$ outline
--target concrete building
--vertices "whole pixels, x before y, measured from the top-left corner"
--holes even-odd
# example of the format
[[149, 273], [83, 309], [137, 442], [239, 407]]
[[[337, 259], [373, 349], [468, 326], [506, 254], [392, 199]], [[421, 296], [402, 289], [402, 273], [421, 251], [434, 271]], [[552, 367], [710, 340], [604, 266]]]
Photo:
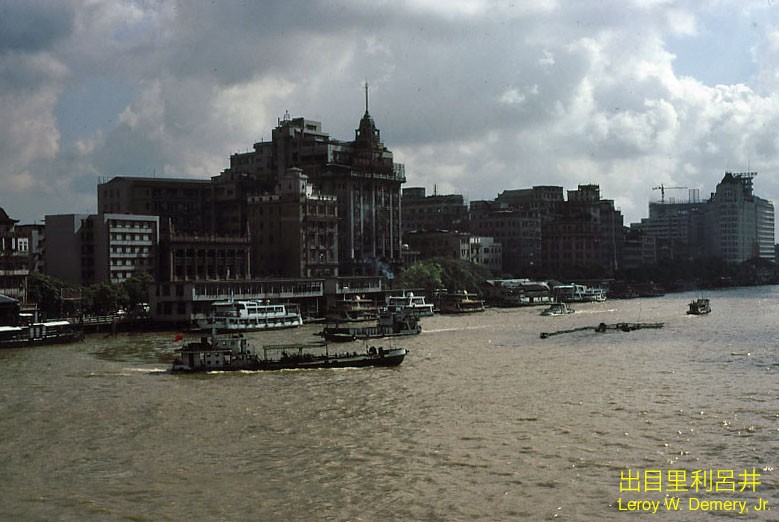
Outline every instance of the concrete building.
[[439, 195], [435, 193], [429, 196], [425, 195], [425, 188], [419, 187], [402, 189], [402, 226], [403, 238], [409, 232], [427, 230], [453, 230], [462, 229], [468, 215], [468, 209], [464, 202], [463, 196], [458, 194], [446, 195]]
[[251, 233], [253, 249], [253, 271], [259, 275], [272, 275], [284, 277], [333, 277], [338, 275], [338, 204], [336, 196], [317, 194], [300, 168], [290, 168], [279, 180], [274, 196], [250, 196], [248, 202], [249, 229]]
[[471, 236], [470, 241], [470, 262], [486, 268], [497, 274], [502, 272], [502, 264], [503, 260], [502, 245], [491, 237], [477, 236]]
[[541, 263], [542, 225], [555, 219], [557, 215], [557, 210], [563, 201], [563, 188], [554, 186], [535, 186], [528, 189], [505, 190], [493, 201], [480, 201], [472, 202], [470, 208], [468, 230], [474, 234], [493, 237], [502, 245], [503, 257], [502, 265], [504, 270], [511, 273], [521, 274], [538, 269]]
[[774, 208], [772, 203], [753, 194], [753, 180], [757, 173], [753, 172], [736, 173], [726, 172], [705, 208], [705, 246], [707, 255], [721, 258], [729, 263], [740, 263], [753, 258], [775, 260], [774, 251]]
[[141, 270], [157, 277], [156, 257], [159, 238], [159, 217], [154, 216], [123, 214], [68, 214], [64, 215], [49, 215], [45, 216], [46, 239], [45, 263], [48, 275], [73, 284], [84, 286], [101, 282], [122, 282]]
[[[167, 233], [168, 222], [178, 233], [209, 233], [214, 234], [221, 225], [216, 222], [215, 203], [215, 195], [217, 188], [208, 180], [162, 178], [116, 177], [109, 180], [104, 180], [98, 186], [98, 212], [105, 214], [131, 214], [160, 216], [159, 222], [163, 227], [162, 234]], [[233, 192], [228, 195], [234, 198], [241, 198], [240, 194]]]
[[568, 200], [559, 206], [556, 220], [542, 224], [542, 258], [544, 270], [551, 273], [564, 274], [569, 270], [585, 267], [600, 267], [608, 274], [619, 268], [624, 242], [624, 231], [622, 213], [616, 209], [612, 200], [601, 200], [598, 185], [579, 185], [577, 190], [568, 191]]
[[166, 282], [223, 280], [227, 281], [251, 279], [250, 259], [251, 243], [249, 237], [238, 237], [217, 235], [169, 233], [161, 238], [159, 260], [159, 281]]
[[471, 241], [472, 235], [466, 232], [439, 230], [437, 231], [420, 231], [408, 233], [407, 238], [409, 247], [414, 250], [420, 252], [420, 258], [425, 259], [440, 257], [467, 261], [471, 262]]
[[272, 187], [290, 167], [300, 168], [318, 192], [324, 195], [335, 196], [338, 203], [338, 242], [339, 272], [345, 275], [372, 275], [391, 271], [402, 265], [401, 216], [401, 186], [405, 181], [404, 165], [393, 162], [393, 155], [381, 141], [380, 133], [368, 111], [366, 87], [366, 109], [352, 142], [333, 139], [324, 132], [320, 122], [285, 116], [272, 131], [271, 141], [254, 143], [254, 151], [232, 156], [230, 174], [239, 173], [253, 179], [257, 186]]

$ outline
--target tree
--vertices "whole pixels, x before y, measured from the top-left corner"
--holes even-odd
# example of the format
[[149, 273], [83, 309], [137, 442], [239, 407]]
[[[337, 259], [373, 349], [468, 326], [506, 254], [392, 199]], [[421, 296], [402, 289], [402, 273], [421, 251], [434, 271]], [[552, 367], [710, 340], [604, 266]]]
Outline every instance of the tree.
[[47, 275], [36, 272], [29, 273], [27, 281], [27, 290], [28, 300], [37, 303], [38, 309], [45, 315], [49, 317], [57, 317], [61, 315], [62, 310], [61, 289], [66, 285], [62, 281]]
[[126, 305], [128, 310], [133, 310], [138, 305], [142, 303], [148, 303], [149, 299], [149, 288], [154, 282], [154, 278], [147, 272], [136, 272], [122, 283], [127, 300]]

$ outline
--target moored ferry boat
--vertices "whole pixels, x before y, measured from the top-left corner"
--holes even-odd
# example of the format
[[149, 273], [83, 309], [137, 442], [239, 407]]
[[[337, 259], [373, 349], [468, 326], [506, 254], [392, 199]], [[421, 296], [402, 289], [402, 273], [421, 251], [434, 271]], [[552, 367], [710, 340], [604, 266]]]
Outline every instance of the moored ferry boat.
[[420, 317], [428, 317], [434, 315], [433, 304], [425, 302], [425, 296], [416, 295], [412, 292], [405, 292], [401, 295], [391, 295], [386, 297], [387, 309], [393, 312], [411, 312]]
[[180, 355], [174, 360], [171, 371], [175, 373], [205, 372], [212, 371], [244, 371], [365, 367], [371, 366], [388, 367], [400, 365], [408, 351], [404, 348], [391, 347], [389, 348], [370, 346], [362, 352], [350, 351], [330, 352], [327, 344], [302, 344], [266, 345], [256, 351], [240, 333], [227, 336], [212, 336], [210, 340], [204, 337], [198, 342], [188, 343], [179, 350]]
[[303, 325], [303, 320], [297, 305], [291, 304], [274, 304], [267, 301], [259, 300], [236, 300], [218, 301], [213, 303], [211, 313], [206, 318], [197, 320], [197, 327], [206, 330], [216, 329], [222, 332], [231, 332], [252, 331], [272, 329], [291, 328]]
[[375, 326], [365, 327], [326, 327], [319, 333], [326, 341], [335, 342], [344, 342], [362, 339], [415, 335], [421, 333], [421, 326], [419, 320], [419, 316], [414, 310], [408, 310], [396, 312], [386, 310], [382, 312]]
[[336, 302], [327, 313], [327, 319], [334, 321], [368, 321], [377, 320], [379, 313], [379, 308], [370, 300], [358, 295], [351, 298], [345, 298]]
[[557, 302], [602, 302], [606, 300], [606, 293], [603, 289], [577, 284], [564, 284], [553, 287], [553, 293]]
[[472, 313], [485, 311], [484, 301], [475, 295], [465, 291], [449, 293], [439, 296], [438, 308], [440, 313], [445, 314]]
[[37, 322], [21, 326], [0, 326], [0, 348], [27, 347], [50, 344], [62, 344], [76, 342], [83, 339], [83, 333], [79, 326], [68, 321], [62, 320]]

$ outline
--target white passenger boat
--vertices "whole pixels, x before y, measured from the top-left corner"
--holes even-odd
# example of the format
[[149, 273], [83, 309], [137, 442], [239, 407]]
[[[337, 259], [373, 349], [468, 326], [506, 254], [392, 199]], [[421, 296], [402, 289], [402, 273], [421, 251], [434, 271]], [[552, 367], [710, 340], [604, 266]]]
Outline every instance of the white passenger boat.
[[393, 295], [387, 296], [386, 302], [388, 311], [395, 313], [403, 313], [410, 312], [419, 317], [428, 317], [434, 315], [433, 304], [425, 302], [425, 297], [416, 295], [412, 292], [404, 292], [403, 295]]
[[197, 320], [197, 326], [201, 329], [215, 329], [222, 332], [230, 332], [251, 331], [271, 329], [293, 328], [303, 325], [303, 320], [297, 305], [291, 304], [273, 304], [263, 300], [229, 300], [213, 302], [211, 313], [204, 319]]

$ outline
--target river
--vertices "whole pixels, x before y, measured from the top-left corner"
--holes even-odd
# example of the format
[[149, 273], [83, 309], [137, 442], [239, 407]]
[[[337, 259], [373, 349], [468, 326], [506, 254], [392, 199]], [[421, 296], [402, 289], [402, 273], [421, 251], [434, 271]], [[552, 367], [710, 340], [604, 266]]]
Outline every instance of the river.
[[[668, 498], [681, 498], [679, 510], [660, 505], [656, 516], [666, 520], [735, 519], [778, 520], [779, 508], [776, 467], [779, 450], [779, 354], [777, 350], [779, 287], [756, 287], [704, 292], [713, 305], [708, 316], [686, 316], [688, 302], [699, 294], [672, 294], [662, 297], [575, 305], [576, 314], [542, 318], [540, 308], [490, 309], [480, 314], [423, 318], [423, 333], [396, 343], [411, 349], [401, 367], [385, 368], [174, 375], [167, 372], [177, 345], [173, 332], [110, 336], [94, 334], [79, 344], [0, 351], [1, 520], [272, 521], [623, 520]], [[621, 322], [665, 322], [664, 329], [601, 333], [583, 331], [541, 339], [539, 333]], [[257, 344], [312, 340], [322, 325], [306, 325], [299, 329], [249, 334]], [[710, 491], [692, 481], [711, 472]], [[739, 516], [736, 502], [747, 502], [751, 510]], [[776, 511], [753, 509], [762, 502]]]

